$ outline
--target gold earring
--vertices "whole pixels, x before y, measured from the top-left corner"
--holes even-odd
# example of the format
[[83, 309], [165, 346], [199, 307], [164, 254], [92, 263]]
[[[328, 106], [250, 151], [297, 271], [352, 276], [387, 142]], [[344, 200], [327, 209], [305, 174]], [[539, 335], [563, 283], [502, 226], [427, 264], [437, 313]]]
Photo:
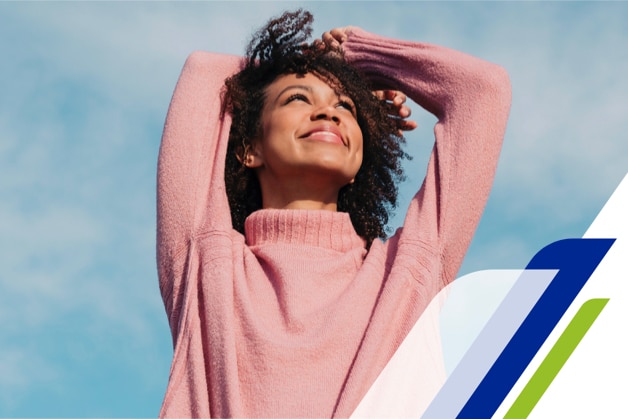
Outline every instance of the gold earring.
[[251, 145], [246, 144], [244, 147], [243, 158], [242, 163], [243, 161], [243, 165], [248, 167], [251, 163], [250, 146]]

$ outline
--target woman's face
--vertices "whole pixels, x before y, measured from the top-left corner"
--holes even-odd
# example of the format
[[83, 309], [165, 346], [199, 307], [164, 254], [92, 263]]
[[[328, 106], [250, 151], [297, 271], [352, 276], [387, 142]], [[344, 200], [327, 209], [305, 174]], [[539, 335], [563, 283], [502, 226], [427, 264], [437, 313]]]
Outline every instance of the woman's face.
[[336, 93], [328, 84], [312, 74], [302, 75], [293, 74], [281, 76], [267, 87], [265, 103], [261, 116], [261, 138], [254, 142], [253, 152], [255, 164], [249, 167], [257, 167], [257, 173], [263, 186], [265, 176], [269, 181], [293, 178], [305, 178], [309, 181], [319, 179], [321, 183], [339, 189], [353, 180], [362, 163], [363, 140], [362, 133], [356, 118], [354, 103], [350, 98]]

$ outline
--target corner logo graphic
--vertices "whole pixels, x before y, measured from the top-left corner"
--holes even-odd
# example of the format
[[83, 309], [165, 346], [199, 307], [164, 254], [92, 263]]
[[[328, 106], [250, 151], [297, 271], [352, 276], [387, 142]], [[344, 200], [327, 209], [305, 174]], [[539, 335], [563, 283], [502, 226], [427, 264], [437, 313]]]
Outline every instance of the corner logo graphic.
[[[519, 313], [511, 308], [522, 294], [533, 295], [538, 286], [531, 275], [536, 270], [557, 270], [556, 274], [536, 302], [459, 412], [447, 397], [447, 383], [425, 414], [425, 418], [442, 418], [446, 417], [471, 418], [489, 418], [493, 415], [572, 302], [615, 241], [607, 239], [570, 239], [557, 242], [545, 248], [534, 257], [518, 281], [493, 317], [496, 321], [489, 322], [487, 328], [474, 344], [482, 347], [490, 345], [494, 340], [495, 333], [508, 333], [508, 328], [492, 331], [487, 329], [500, 327], [499, 322], [511, 320], [516, 324]], [[475, 352], [470, 352], [470, 363], [476, 363]], [[465, 374], [464, 365], [460, 364], [462, 368], [458, 374]], [[533, 286], [533, 290], [526, 289], [529, 285]], [[483, 351], [478, 354], [482, 356], [487, 352]]]
[[[409, 398], [421, 398], [417, 391], [425, 375], [415, 382], [414, 393], [399, 381], [403, 375], [408, 375], [408, 364], [416, 354], [416, 344], [404, 342], [363, 402], [369, 409], [358, 407], [354, 416], [422, 417], [426, 419], [468, 418], [598, 417], [615, 418], [625, 411], [626, 377], [628, 373], [628, 341], [623, 323], [628, 318], [628, 234], [628, 174], [611, 197], [583, 238], [559, 240], [539, 251], [523, 271], [487, 271], [477, 272], [456, 280], [448, 292], [453, 292], [469, 278], [468, 286], [476, 285], [478, 277], [512, 277], [512, 285], [466, 352], [443, 384], [419, 410], [400, 410], [399, 405]], [[443, 336], [464, 332], [464, 327], [449, 328], [441, 326]], [[396, 392], [392, 398], [377, 388], [394, 386]], [[460, 316], [473, 316], [477, 310], [466, 308]], [[406, 340], [420, 327], [420, 320]]]

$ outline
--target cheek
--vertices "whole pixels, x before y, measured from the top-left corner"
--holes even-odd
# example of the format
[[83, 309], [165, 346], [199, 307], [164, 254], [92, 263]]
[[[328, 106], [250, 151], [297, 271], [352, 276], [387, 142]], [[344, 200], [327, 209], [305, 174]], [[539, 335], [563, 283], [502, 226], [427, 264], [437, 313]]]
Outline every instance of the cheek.
[[355, 172], [354, 176], [360, 169], [363, 163], [364, 150], [364, 146], [363, 137], [359, 129], [354, 136], [354, 159], [353, 157], [354, 165], [353, 169]]
[[299, 116], [294, 113], [288, 112], [280, 112], [276, 111], [266, 118], [262, 119], [262, 138], [274, 136], [288, 136], [292, 135], [300, 123]]
[[364, 151], [364, 140], [363, 136], [362, 131], [358, 124], [356, 123], [353, 133], [354, 142], [357, 147], [356, 148], [359, 152], [360, 160], [362, 159], [362, 155]]

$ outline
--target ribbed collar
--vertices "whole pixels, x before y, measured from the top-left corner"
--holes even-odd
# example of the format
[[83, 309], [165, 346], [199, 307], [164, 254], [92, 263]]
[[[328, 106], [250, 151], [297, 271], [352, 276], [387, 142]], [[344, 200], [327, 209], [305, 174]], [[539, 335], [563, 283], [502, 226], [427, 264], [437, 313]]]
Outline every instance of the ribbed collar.
[[250, 214], [245, 221], [245, 234], [247, 242], [250, 246], [258, 246], [266, 244], [299, 244], [320, 247], [341, 252], [345, 252], [358, 247], [365, 248], [365, 241], [355, 232], [348, 213], [323, 210], [262, 209]]

